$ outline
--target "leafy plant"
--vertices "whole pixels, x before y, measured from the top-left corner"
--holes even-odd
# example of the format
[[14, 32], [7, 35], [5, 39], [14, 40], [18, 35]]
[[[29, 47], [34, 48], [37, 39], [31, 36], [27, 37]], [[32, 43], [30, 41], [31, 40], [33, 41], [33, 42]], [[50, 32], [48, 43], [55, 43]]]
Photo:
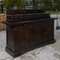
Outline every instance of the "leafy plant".
[[4, 7], [8, 10], [9, 9], [13, 9], [15, 6], [17, 9], [21, 9], [27, 5], [28, 5], [28, 1], [26, 0], [3, 0]]
[[20, 9], [28, 5], [28, 1], [24, 0], [15, 0], [15, 4], [17, 7], [17, 9]]

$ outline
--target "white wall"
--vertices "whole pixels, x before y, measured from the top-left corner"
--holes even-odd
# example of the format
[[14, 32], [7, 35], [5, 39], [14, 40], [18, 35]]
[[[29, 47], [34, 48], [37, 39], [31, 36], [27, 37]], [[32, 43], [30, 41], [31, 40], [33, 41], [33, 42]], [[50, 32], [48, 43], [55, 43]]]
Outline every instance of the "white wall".
[[51, 14], [50, 17], [55, 18], [59, 18], [54, 20], [56, 20], [56, 26], [58, 22], [59, 27], [60, 25], [60, 14], [56, 15], [58, 14]]
[[57, 34], [58, 31], [60, 31], [60, 29], [56, 30], [57, 22], [58, 22], [59, 27], [60, 25], [60, 13], [57, 17], [57, 14], [51, 14], [50, 17], [57, 18], [58, 16], [58, 19], [55, 19], [54, 22], [54, 38], [56, 39], [58, 35]]

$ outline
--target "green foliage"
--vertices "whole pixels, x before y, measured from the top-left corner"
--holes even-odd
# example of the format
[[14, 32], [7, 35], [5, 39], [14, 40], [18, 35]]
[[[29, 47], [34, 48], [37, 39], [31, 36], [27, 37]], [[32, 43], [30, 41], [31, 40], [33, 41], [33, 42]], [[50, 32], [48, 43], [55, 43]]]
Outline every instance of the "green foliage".
[[[60, 10], [60, 0], [38, 0], [36, 1], [37, 0], [32, 0], [33, 2], [32, 1], [33, 8], [37, 8], [35, 9], [40, 8], [40, 9], [49, 10], [47, 11], [52, 10], [56, 11], [56, 9]], [[6, 9], [13, 9], [11, 8], [17, 7], [17, 9], [21, 9], [25, 8], [25, 6], [29, 5], [29, 1], [31, 0], [2, 0]], [[53, 1], [53, 3], [51, 2]]]
[[38, 0], [40, 5], [40, 8], [46, 10], [50, 9], [52, 5], [52, 1], [50, 0]]
[[13, 8], [14, 4], [13, 0], [12, 1], [10, 0], [4, 0], [3, 2], [4, 6], [6, 9], [10, 9]]
[[14, 9], [12, 8], [17, 7], [17, 9], [21, 9], [27, 5], [28, 5], [28, 1], [24, 0], [3, 0], [3, 3], [6, 9], [8, 10], [9, 9]]
[[28, 6], [28, 1], [24, 0], [26, 1], [22, 0], [15, 0], [15, 7], [16, 5], [18, 9], [20, 9], [26, 6], [27, 4]]
[[38, 0], [38, 4], [40, 4], [40, 8], [46, 10], [52, 10], [56, 11], [57, 9], [60, 10], [60, 0]]

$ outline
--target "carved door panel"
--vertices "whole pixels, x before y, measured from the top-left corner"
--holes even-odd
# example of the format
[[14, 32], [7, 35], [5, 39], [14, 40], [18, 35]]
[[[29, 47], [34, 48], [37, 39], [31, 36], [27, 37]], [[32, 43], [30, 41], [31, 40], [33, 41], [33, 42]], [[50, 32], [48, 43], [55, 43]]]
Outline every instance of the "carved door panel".
[[42, 23], [45, 25], [42, 25], [42, 42], [44, 42], [50, 40], [54, 38], [54, 34], [53, 36], [54, 32], [53, 33], [54, 29], [54, 24], [53, 26], [54, 22], [55, 21], [46, 21]]
[[16, 30], [16, 49], [20, 51], [24, 50], [25, 48], [25, 50], [30, 47], [30, 31], [29, 27], [25, 26], [19, 26], [21, 27], [17, 27]]
[[31, 36], [31, 46], [37, 46], [40, 42], [41, 44], [41, 25], [40, 27], [39, 22], [35, 23], [34, 22], [31, 26], [30, 34]]
[[6, 33], [7, 37], [7, 47], [8, 47], [13, 51], [15, 51], [15, 42], [16, 36], [15, 32], [13, 28], [7, 27], [7, 31], [6, 29], [7, 35]]

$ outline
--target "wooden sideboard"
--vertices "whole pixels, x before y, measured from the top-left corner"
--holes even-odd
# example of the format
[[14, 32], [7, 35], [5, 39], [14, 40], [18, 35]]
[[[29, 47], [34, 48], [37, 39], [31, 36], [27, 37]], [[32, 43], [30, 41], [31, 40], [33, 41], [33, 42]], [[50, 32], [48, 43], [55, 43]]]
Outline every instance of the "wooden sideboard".
[[6, 25], [2, 23], [1, 22], [6, 20], [6, 14], [0, 14], [0, 26], [0, 30], [6, 29]]
[[8, 11], [6, 16], [7, 16], [6, 22], [4, 22], [6, 25], [6, 32], [7, 40], [6, 47], [6, 51], [14, 57], [20, 56], [21, 55], [29, 51], [38, 47], [44, 46], [45, 45], [50, 44], [55, 42], [54, 37], [54, 19], [50, 18], [50, 15], [46, 13], [45, 13], [41, 10], [26, 10], [28, 11], [24, 10], [20, 11], [21, 10], [17, 11], [12, 11], [14, 12]]

